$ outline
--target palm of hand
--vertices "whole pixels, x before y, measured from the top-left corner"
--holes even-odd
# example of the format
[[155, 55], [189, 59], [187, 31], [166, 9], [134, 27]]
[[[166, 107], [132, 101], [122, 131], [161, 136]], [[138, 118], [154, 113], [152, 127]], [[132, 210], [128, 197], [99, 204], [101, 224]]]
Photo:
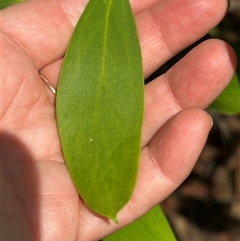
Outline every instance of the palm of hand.
[[[74, 4], [68, 6], [66, 1], [49, 1], [49, 10], [39, 1], [32, 1], [3, 11], [2, 64], [2, 94], [1, 142], [3, 170], [3, 212], [6, 240], [33, 240], [33, 236], [38, 240], [96, 240], [126, 224], [141, 215], [169, 195], [183, 180], [187, 176], [195, 162], [205, 142], [211, 123], [207, 115], [200, 109], [186, 109], [190, 107], [197, 107], [204, 108], [211, 102], [227, 83], [233, 71], [229, 58], [232, 53], [225, 44], [219, 41], [211, 41], [201, 46], [176, 65], [166, 74], [146, 86], [145, 111], [140, 172], [136, 189], [130, 202], [119, 214], [120, 224], [116, 225], [99, 217], [89, 210], [78, 196], [65, 165], [61, 150], [55, 116], [54, 96], [39, 76], [39, 70], [56, 86], [61, 60], [72, 30], [72, 24], [77, 21], [80, 13], [84, 7], [85, 3], [78, 3], [78, 8], [74, 8]], [[168, 14], [168, 6], [161, 6], [161, 1], [151, 0], [143, 6], [137, 5], [138, 1], [133, 5], [136, 16], [143, 53], [144, 71], [146, 76], [163, 63], [155, 60], [151, 55], [154, 51], [159, 51], [160, 46], [148, 43], [155, 40], [160, 33], [156, 28], [157, 24], [157, 15], [161, 16], [161, 11]], [[196, 36], [192, 33], [185, 45], [209, 30], [210, 26], [204, 26], [201, 33], [197, 30]], [[204, 89], [199, 91], [202, 78], [199, 73], [206, 69], [208, 65], [208, 76], [204, 75]], [[166, 49], [162, 54], [162, 61], [170, 57], [170, 51]], [[209, 47], [212, 47], [212, 53], [207, 60], [203, 61]], [[215, 59], [224, 55], [219, 63], [210, 65], [211, 60]], [[175, 50], [169, 47], [173, 52], [185, 46], [175, 44]], [[216, 81], [212, 84], [211, 71], [215, 71], [214, 77]], [[220, 11], [222, 14], [227, 5], [223, 2]], [[166, 26], [160, 34], [169, 33]], [[155, 3], [158, 8], [154, 7], [147, 9], [150, 5]], [[38, 12], [42, 18], [33, 17]], [[179, 30], [176, 34], [184, 39]], [[203, 9], [203, 15], [210, 14]], [[198, 18], [199, 26], [204, 25]], [[50, 14], [53, 8], [54, 17]], [[220, 73], [220, 69], [224, 69], [224, 73]], [[199, 65], [192, 64], [195, 60]], [[212, 19], [217, 17], [212, 13]], [[195, 79], [189, 84], [194, 75]], [[179, 7], [182, 1], [178, 1]]]

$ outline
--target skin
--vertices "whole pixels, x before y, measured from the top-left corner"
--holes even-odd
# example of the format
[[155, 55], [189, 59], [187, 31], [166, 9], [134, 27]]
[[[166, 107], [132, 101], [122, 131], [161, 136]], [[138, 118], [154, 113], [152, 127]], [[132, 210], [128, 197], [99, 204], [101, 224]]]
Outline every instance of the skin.
[[[56, 89], [62, 59], [72, 32], [88, 0], [31, 0], [2, 10], [1, 33], [1, 151], [2, 183], [1, 188], [2, 234], [3, 240], [84, 241], [98, 240], [131, 222], [159, 203], [174, 191], [190, 173], [197, 160], [206, 140], [213, 121], [204, 110], [220, 93], [229, 82], [234, 72], [236, 60], [233, 50], [225, 43], [219, 40], [208, 40], [195, 48], [165, 74], [145, 86], [145, 114], [143, 128], [141, 162], [137, 185], [130, 201], [118, 216], [120, 223], [116, 224], [97, 215], [88, 209], [77, 193], [66, 168], [61, 150], [55, 116], [55, 96], [38, 75], [42, 74]], [[146, 77], [178, 52], [200, 38], [221, 21], [229, 7], [226, 0], [174, 0], [132, 0], [131, 4], [135, 15], [142, 50], [144, 73]]]

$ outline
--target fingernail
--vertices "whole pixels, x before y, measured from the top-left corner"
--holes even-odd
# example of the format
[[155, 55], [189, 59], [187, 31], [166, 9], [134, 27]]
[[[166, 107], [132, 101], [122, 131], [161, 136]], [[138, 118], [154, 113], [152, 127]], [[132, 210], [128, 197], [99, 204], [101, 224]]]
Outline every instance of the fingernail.
[[212, 116], [208, 113], [209, 118], [211, 123], [210, 130], [212, 128], [214, 123], [213, 120]]

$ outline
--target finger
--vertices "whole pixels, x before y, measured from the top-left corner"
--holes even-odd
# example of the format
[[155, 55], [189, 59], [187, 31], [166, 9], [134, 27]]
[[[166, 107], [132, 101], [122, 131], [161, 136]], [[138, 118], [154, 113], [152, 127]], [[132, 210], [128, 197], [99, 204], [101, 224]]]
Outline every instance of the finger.
[[113, 223], [110, 225], [100, 219], [86, 213], [82, 213], [82, 217], [84, 221], [86, 229], [81, 230], [79, 240], [96, 240], [103, 237], [135, 220], [144, 213], [167, 197], [174, 190], [178, 187], [191, 171], [206, 141], [212, 122], [208, 115], [204, 111], [197, 109], [187, 109], [174, 116], [159, 132], [149, 146], [143, 149], [141, 159], [138, 181], [131, 200], [125, 208], [119, 213], [118, 217], [120, 222], [117, 225]]
[[145, 77], [147, 77], [160, 66], [179, 52], [179, 51], [193, 43], [202, 37], [218, 24], [224, 16], [228, 8], [228, 4], [226, 0], [217, 1], [213, 0], [204, 0], [190, 1], [182, 0], [172, 1], [162, 1], [151, 8], [137, 15], [136, 18], [138, 28], [142, 51]]
[[[187, 1], [183, 0], [169, 1], [152, 0], [146, 1], [135, 0], [132, 3], [137, 12], [136, 21], [139, 33], [143, 56], [143, 61], [145, 76], [147, 76], [160, 65], [181, 49], [201, 37], [219, 22], [222, 18], [227, 8], [227, 1], [223, 0], [217, 2], [214, 0], [207, 0]], [[63, 56], [74, 27], [86, 4], [86, 0], [79, 3], [71, 1], [61, 1], [29, 1], [24, 4], [7, 9], [2, 13], [3, 19], [2, 30], [14, 38], [22, 48], [24, 48], [35, 61], [40, 70], [47, 65], [55, 61]], [[136, 6], [141, 2], [140, 7]]]
[[[21, 49], [13, 40], [6, 35], [0, 33], [1, 43], [1, 80], [5, 80], [1, 82], [0, 95], [3, 99], [3, 101], [1, 104], [2, 112], [1, 119], [5, 119], [5, 114], [8, 113], [11, 118], [18, 117], [18, 121], [22, 123], [25, 119], [19, 119], [18, 113], [26, 107], [26, 111], [22, 116], [27, 117], [26, 113], [29, 112], [31, 107], [32, 107], [32, 103], [36, 103], [36, 101], [41, 99], [47, 101], [48, 95], [40, 89], [44, 90], [44, 86], [39, 76], [38, 72], [34, 63], [29, 57], [26, 52]], [[33, 90], [33, 85], [37, 90], [35, 93]], [[8, 125], [7, 120], [4, 124]], [[39, 82], [35, 81], [39, 78]], [[11, 129], [11, 126], [8, 128]]]
[[[2, 17], [3, 21], [1, 25], [2, 31], [12, 37], [35, 61], [39, 69], [56, 60], [63, 56], [73, 30], [88, 1], [84, 0], [80, 1], [67, 0], [49, 1], [36, 0], [38, 1], [28, 1], [18, 5], [7, 8], [2, 11]], [[132, 0], [133, 9], [136, 13], [145, 9], [159, 1], [160, 0], [148, 0], [148, 1]]]
[[152, 138], [161, 126], [165, 122], [179, 111], [185, 108], [194, 107], [205, 108], [216, 98], [229, 82], [233, 75], [236, 63], [236, 58], [234, 53], [230, 46], [219, 40], [209, 40], [204, 42], [195, 48], [174, 66], [164, 75], [159, 77], [145, 86], [145, 111], [143, 129], [143, 147]]
[[[13, 41], [2, 34], [1, 39], [2, 54], [1, 63], [1, 74], [2, 80], [0, 91], [0, 96], [2, 97], [0, 122], [2, 130], [14, 136], [18, 136], [31, 151], [34, 157], [34, 160], [40, 160], [47, 157], [49, 158], [56, 153], [60, 152], [59, 138], [56, 123], [55, 114], [55, 106], [50, 101], [50, 94], [53, 95], [52, 93], [48, 93], [48, 87], [41, 79], [35, 65], [29, 56], [22, 49], [15, 45]], [[12, 161], [6, 161], [6, 164], [13, 168], [21, 163], [16, 161], [16, 165], [12, 165]], [[13, 148], [10, 144], [9, 147]]]

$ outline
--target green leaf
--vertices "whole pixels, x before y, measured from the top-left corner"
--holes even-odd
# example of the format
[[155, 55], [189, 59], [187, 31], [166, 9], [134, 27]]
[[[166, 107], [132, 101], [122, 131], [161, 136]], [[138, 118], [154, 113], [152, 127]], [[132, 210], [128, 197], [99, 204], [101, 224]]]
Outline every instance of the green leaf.
[[233, 78], [229, 84], [220, 95], [210, 106], [210, 108], [222, 114], [228, 115], [232, 115], [240, 113], [240, 82], [239, 78], [237, 74], [235, 74]]
[[2, 9], [11, 5], [22, 2], [27, 1], [25, 0], [1, 0], [0, 5], [0, 9]]
[[170, 226], [164, 214], [159, 206], [157, 206], [151, 210], [143, 216], [134, 222], [115, 233], [105, 238], [104, 237], [104, 241], [128, 241], [132, 240], [143, 241], [176, 241], [176, 239]]
[[117, 213], [124, 207], [131, 197], [137, 178], [141, 145], [141, 131], [143, 115], [144, 82], [140, 47], [135, 24], [129, 1], [123, 0], [90, 0], [75, 29], [64, 60], [57, 92], [57, 120], [64, 157], [75, 186], [86, 204], [97, 213], [117, 222]]
[[[210, 108], [222, 114], [231, 115], [237, 114], [240, 113], [240, 63], [238, 62], [236, 73], [229, 84], [216, 100], [210, 105]], [[235, 51], [236, 51], [237, 56], [240, 57], [240, 41], [233, 46]]]

